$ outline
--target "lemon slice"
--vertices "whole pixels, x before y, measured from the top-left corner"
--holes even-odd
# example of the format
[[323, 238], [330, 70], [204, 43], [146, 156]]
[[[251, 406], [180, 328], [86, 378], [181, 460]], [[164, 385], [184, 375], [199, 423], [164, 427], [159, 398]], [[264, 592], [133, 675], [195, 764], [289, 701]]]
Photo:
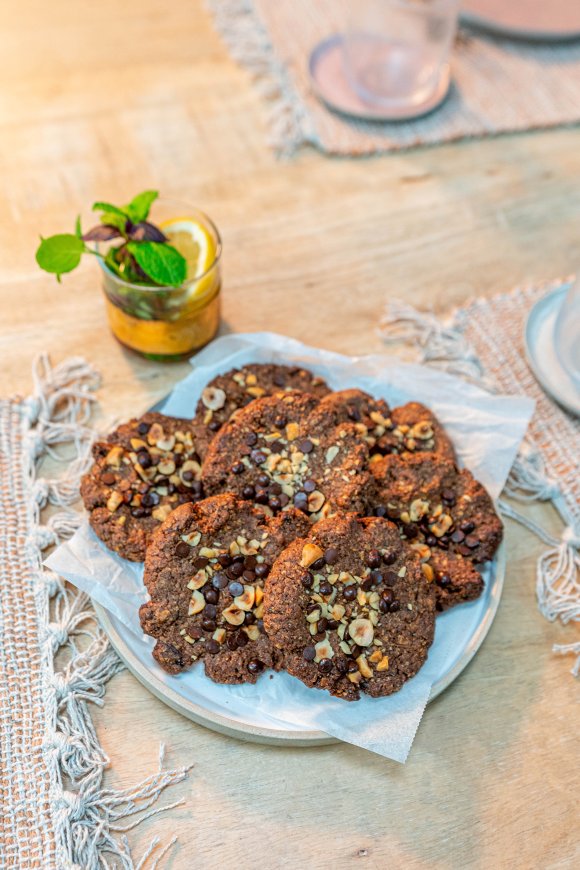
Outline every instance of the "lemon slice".
[[201, 296], [207, 289], [208, 283], [206, 279], [195, 283], [195, 279], [204, 275], [214, 263], [216, 254], [216, 244], [214, 238], [206, 226], [194, 218], [180, 217], [165, 221], [159, 225], [171, 244], [180, 252], [187, 262], [187, 282], [193, 282], [188, 293], [189, 298]]

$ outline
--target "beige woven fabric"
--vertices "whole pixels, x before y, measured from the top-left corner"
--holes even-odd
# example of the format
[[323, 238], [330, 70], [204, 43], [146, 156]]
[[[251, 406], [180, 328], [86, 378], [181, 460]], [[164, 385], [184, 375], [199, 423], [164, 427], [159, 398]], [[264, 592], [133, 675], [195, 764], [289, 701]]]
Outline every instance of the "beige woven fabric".
[[[95, 731], [90, 712], [91, 703], [102, 703], [107, 681], [123, 667], [99, 625], [87, 595], [71, 587], [42, 565], [42, 551], [72, 535], [82, 519], [72, 507], [79, 498], [79, 480], [91, 461], [90, 447], [96, 434], [87, 426], [99, 377], [84, 360], [75, 357], [53, 368], [45, 354], [33, 366], [34, 392], [28, 399], [0, 400], [0, 869], [87, 870], [113, 866], [123, 870], [158, 866], [177, 838], [163, 847], [155, 836], [142, 859], [136, 865], [124, 833], [143, 819], [171, 809], [182, 801], [154, 807], [162, 791], [185, 778], [188, 769], [164, 770], [162, 746], [158, 770], [137, 785], [117, 790], [103, 788], [103, 776], [108, 760]], [[60, 464], [62, 475], [38, 477], [40, 459], [49, 456]], [[51, 506], [51, 512], [45, 523], [41, 523], [41, 509]], [[55, 668], [55, 658], [60, 651], [59, 669]]]
[[474, 350], [487, 376], [493, 380], [501, 393], [525, 395], [536, 401], [536, 409], [530, 425], [530, 435], [542, 454], [549, 477], [558, 483], [569, 510], [576, 522], [580, 522], [580, 475], [578, 471], [580, 459], [580, 420], [563, 409], [543, 389], [527, 364], [524, 343], [524, 329], [527, 317], [532, 307], [551, 288], [539, 287], [517, 288], [513, 292], [497, 296], [490, 300], [480, 299], [459, 310], [456, 316], [456, 322], [466, 340]]
[[39, 594], [48, 602], [48, 592], [38, 588], [39, 562], [38, 551], [34, 543], [34, 517], [30, 502], [29, 431], [29, 408], [24, 402], [0, 401], [0, 632], [0, 867], [56, 867], [56, 835], [50, 800], [51, 779], [43, 754], [43, 744], [48, 723], [42, 639], [45, 628], [38, 619], [43, 607]]
[[537, 46], [473, 33], [462, 30], [456, 44], [453, 60], [454, 87], [446, 103], [431, 116], [404, 123], [371, 123], [346, 119], [327, 110], [313, 94], [308, 77], [307, 62], [310, 52], [319, 40], [343, 29], [342, 0], [208, 0], [218, 27], [234, 56], [252, 71], [271, 105], [272, 140], [277, 148], [288, 151], [308, 142], [330, 153], [360, 155], [452, 141], [467, 137], [474, 137], [575, 123], [580, 120], [580, 43]]

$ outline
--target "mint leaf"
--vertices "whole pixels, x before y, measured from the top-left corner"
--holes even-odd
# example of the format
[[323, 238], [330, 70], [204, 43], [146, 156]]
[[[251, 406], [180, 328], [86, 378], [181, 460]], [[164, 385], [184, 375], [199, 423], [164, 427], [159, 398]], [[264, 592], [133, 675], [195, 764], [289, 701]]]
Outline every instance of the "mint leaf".
[[94, 203], [92, 207], [92, 211], [97, 211], [115, 214], [126, 219], [128, 216], [129, 218], [128, 212], [109, 203], [100, 201]]
[[145, 241], [143, 242], [128, 242], [126, 247], [137, 263], [150, 279], [161, 286], [167, 286], [178, 287], [185, 281], [187, 270], [186, 260], [173, 246], [163, 243]]
[[116, 227], [120, 232], [121, 234], [125, 235], [127, 224], [130, 223], [129, 219], [124, 215], [120, 215], [110, 212], [103, 212], [100, 217], [102, 223], [108, 225]]
[[82, 238], [81, 219], [79, 214], [76, 219], [75, 228], [75, 234], [78, 238]]
[[125, 210], [133, 223], [138, 223], [145, 220], [148, 216], [151, 206], [158, 197], [158, 191], [150, 190], [139, 194], [133, 198], [131, 202], [127, 205]]
[[37, 263], [43, 270], [57, 275], [60, 281], [60, 275], [74, 270], [79, 264], [85, 248], [83, 241], [73, 234], [58, 234], [42, 240], [36, 254]]

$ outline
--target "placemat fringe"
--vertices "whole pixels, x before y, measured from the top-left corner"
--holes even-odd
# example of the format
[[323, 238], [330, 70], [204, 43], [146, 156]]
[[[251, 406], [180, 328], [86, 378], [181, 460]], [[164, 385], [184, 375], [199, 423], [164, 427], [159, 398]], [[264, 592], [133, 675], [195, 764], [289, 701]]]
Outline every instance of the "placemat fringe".
[[[125, 833], [148, 818], [179, 805], [181, 801], [164, 806], [155, 805], [164, 790], [186, 778], [189, 768], [163, 769], [164, 746], [160, 753], [158, 771], [133, 787], [125, 789], [103, 789], [103, 775], [110, 761], [100, 744], [91, 717], [89, 704], [103, 705], [107, 681], [124, 668], [99, 625], [88, 596], [66, 585], [57, 575], [42, 566], [42, 550], [73, 535], [82, 517], [69, 507], [78, 500], [80, 478], [90, 464], [94, 432], [88, 425], [95, 400], [94, 391], [101, 381], [96, 371], [81, 358], [74, 358], [52, 367], [46, 353], [36, 359], [33, 368], [34, 394], [18, 403], [23, 417], [26, 448], [24, 457], [26, 481], [29, 490], [27, 551], [35, 570], [32, 578], [38, 621], [45, 731], [41, 749], [50, 781], [50, 804], [55, 842], [56, 861], [44, 860], [42, 866], [84, 870], [109, 866], [109, 858], [125, 870], [142, 869], [160, 844], [155, 837], [139, 862], [134, 862]], [[61, 480], [37, 477], [38, 461], [48, 455], [67, 465]], [[54, 658], [64, 650], [67, 654], [65, 667], [56, 671]], [[175, 842], [174, 837], [150, 865], [155, 868]], [[42, 524], [40, 511], [49, 505], [58, 509]]]

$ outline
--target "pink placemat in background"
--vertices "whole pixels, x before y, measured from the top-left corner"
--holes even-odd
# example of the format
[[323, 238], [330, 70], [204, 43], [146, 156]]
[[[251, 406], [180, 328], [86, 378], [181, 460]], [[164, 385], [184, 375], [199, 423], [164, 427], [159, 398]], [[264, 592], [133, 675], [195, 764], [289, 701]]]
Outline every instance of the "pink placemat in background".
[[309, 54], [318, 41], [343, 29], [341, 2], [335, 0], [208, 0], [217, 26], [234, 57], [251, 70], [271, 108], [271, 140], [275, 148], [289, 152], [304, 144], [311, 144], [329, 153], [359, 155], [453, 141], [460, 139], [569, 124], [580, 121], [580, 41], [550, 45], [528, 44], [461, 30], [456, 43], [453, 61], [454, 86], [448, 99], [439, 110], [424, 118], [402, 123], [381, 123], [352, 120], [334, 114], [318, 101], [310, 86], [307, 67]]

